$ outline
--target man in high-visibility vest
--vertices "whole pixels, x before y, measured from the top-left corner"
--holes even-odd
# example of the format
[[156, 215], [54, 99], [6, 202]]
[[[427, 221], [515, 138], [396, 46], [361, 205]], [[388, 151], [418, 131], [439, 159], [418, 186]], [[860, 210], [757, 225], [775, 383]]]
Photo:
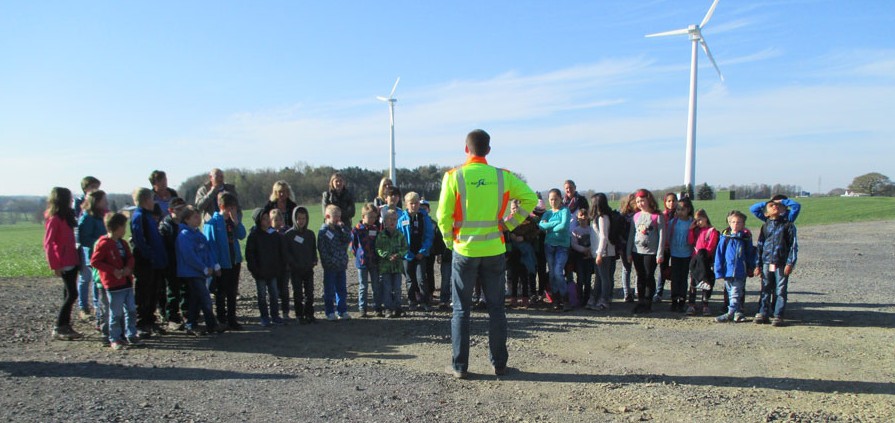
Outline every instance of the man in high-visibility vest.
[[[537, 203], [537, 197], [530, 187], [509, 171], [488, 165], [485, 157], [490, 151], [490, 137], [484, 130], [474, 130], [467, 135], [465, 151], [468, 159], [464, 165], [446, 172], [443, 179], [437, 214], [437, 221], [447, 247], [453, 250], [452, 263], [452, 290], [453, 314], [451, 322], [452, 342], [452, 365], [447, 369], [455, 378], [464, 379], [468, 376], [470, 316], [473, 289], [477, 281], [481, 283], [489, 315], [489, 337], [490, 359], [496, 375], [505, 375], [508, 357], [506, 344], [507, 326], [504, 307], [505, 287], [503, 275], [505, 268], [505, 248], [504, 230], [511, 230], [521, 223]], [[511, 199], [518, 199], [520, 203], [519, 212], [504, 219]]]

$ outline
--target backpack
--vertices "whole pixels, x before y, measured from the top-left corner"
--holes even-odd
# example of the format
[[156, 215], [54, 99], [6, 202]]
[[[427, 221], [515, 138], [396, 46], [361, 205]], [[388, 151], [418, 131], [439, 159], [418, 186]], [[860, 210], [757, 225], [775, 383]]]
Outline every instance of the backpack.
[[627, 232], [626, 228], [627, 224], [625, 217], [616, 210], [611, 210], [609, 214], [610, 227], [609, 228], [609, 240], [617, 249], [626, 244]]

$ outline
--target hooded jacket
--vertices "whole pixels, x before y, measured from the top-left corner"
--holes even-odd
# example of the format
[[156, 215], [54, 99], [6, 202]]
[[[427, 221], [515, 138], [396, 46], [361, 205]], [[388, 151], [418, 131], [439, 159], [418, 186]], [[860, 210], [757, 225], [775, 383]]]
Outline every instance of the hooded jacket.
[[797, 260], [798, 250], [797, 233], [796, 228], [791, 221], [784, 217], [779, 217], [772, 220], [770, 219], [765, 222], [761, 229], [757, 245], [758, 255], [758, 267], [767, 264], [773, 264], [777, 266], [795, 265]]
[[[299, 226], [295, 223], [288, 229], [284, 235], [285, 245], [286, 243], [287, 260], [291, 271], [295, 272], [311, 270], [318, 263], [316, 240], [315, 234], [305, 226]], [[303, 207], [297, 207], [293, 210], [292, 217], [294, 223], [298, 221], [297, 216], [299, 212], [308, 214], [307, 209]]]
[[[404, 236], [409, 249], [404, 256], [405, 260], [410, 261], [415, 259], [416, 254], [429, 255], [432, 245], [434, 234], [434, 230], [432, 221], [425, 210], [420, 209], [415, 218], [412, 218], [409, 212], [405, 211], [399, 215], [397, 222], [397, 228]], [[417, 222], [420, 227], [414, 228], [413, 222]]]
[[254, 278], [263, 280], [274, 279], [281, 275], [286, 265], [286, 252], [282, 236], [273, 228], [262, 230], [260, 226], [260, 220], [264, 212], [264, 208], [258, 208], [252, 213], [255, 224], [251, 229], [247, 239], [245, 256], [248, 269]]
[[138, 207], [132, 216], [130, 224], [132, 238], [134, 247], [133, 253], [138, 260], [140, 259], [148, 261], [153, 269], [165, 269], [168, 265], [168, 259], [162, 239], [158, 229], [158, 223], [151, 211]]
[[367, 225], [360, 221], [351, 231], [351, 242], [350, 247], [355, 257], [355, 267], [359, 269], [375, 269], [378, 262], [375, 247], [375, 243], [377, 235], [381, 230], [379, 223], [375, 222], [371, 225]]
[[[246, 238], [246, 231], [244, 226], [241, 221], [234, 222], [233, 234], [234, 240], [232, 245], [228, 242], [226, 218], [217, 210], [208, 221], [204, 224], [203, 231], [206, 237], [212, 246], [216, 258], [218, 262], [223, 269], [230, 269], [243, 261], [242, 253], [240, 247], [239, 240]], [[233, 250], [235, 261], [231, 261], [231, 247]]]
[[351, 240], [351, 233], [349, 228], [344, 225], [331, 225], [324, 223], [321, 227], [318, 233], [318, 248], [321, 264], [324, 269], [342, 271], [346, 270], [348, 262], [348, 247]]
[[748, 228], [736, 233], [731, 233], [730, 228], [726, 228], [721, 234], [720, 240], [718, 244], [715, 256], [714, 268], [716, 278], [727, 278], [743, 280], [748, 276], [752, 274], [756, 261], [756, 253], [755, 248], [752, 243], [752, 235]]
[[127, 242], [120, 240], [125, 254], [122, 257], [117, 241], [106, 235], [99, 238], [96, 244], [90, 259], [91, 266], [96, 269], [99, 273], [101, 283], [104, 288], [110, 291], [114, 291], [127, 288], [132, 287], [133, 275], [128, 276], [116, 277], [114, 271], [126, 268], [133, 270], [135, 263], [134, 257]]
[[207, 276], [206, 269], [215, 270], [219, 270], [220, 268], [213, 246], [198, 228], [194, 229], [185, 224], [181, 223], [179, 226], [179, 233], [175, 241], [175, 249], [177, 257], [177, 276], [183, 278], [203, 278]]

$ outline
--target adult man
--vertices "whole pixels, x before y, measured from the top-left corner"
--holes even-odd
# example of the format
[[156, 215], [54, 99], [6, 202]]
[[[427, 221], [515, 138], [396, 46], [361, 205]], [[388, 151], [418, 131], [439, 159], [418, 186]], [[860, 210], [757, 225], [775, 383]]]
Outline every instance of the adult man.
[[[453, 314], [451, 322], [452, 340], [452, 365], [447, 369], [455, 378], [464, 379], [468, 376], [470, 313], [473, 287], [478, 279], [481, 283], [489, 315], [489, 337], [490, 359], [496, 375], [505, 375], [508, 356], [506, 344], [507, 328], [504, 306], [505, 286], [502, 276], [505, 269], [504, 255], [506, 251], [503, 231], [512, 229], [519, 225], [537, 204], [537, 195], [511, 172], [488, 165], [485, 157], [490, 151], [490, 137], [484, 130], [474, 130], [467, 135], [465, 151], [468, 159], [461, 167], [450, 170], [444, 175], [437, 214], [437, 221], [447, 247], [453, 250], [452, 263], [452, 290]], [[518, 199], [520, 203], [519, 212], [503, 220], [511, 199]]]
[[208, 221], [218, 209], [218, 195], [222, 192], [228, 192], [237, 197], [235, 186], [224, 182], [224, 175], [221, 169], [215, 168], [209, 172], [209, 181], [200, 187], [197, 191], [195, 202], [196, 207], [202, 214], [204, 222]]

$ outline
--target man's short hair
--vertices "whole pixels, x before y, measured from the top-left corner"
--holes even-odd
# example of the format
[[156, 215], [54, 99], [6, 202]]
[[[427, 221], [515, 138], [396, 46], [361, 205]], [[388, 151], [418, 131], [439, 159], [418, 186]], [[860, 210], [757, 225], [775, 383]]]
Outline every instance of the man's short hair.
[[237, 197], [231, 193], [226, 191], [222, 192], [218, 195], [218, 206], [223, 208], [234, 206], [238, 206]]
[[400, 197], [401, 195], [401, 190], [397, 187], [393, 186], [386, 189], [386, 194], [389, 196], [395, 195]]
[[123, 226], [127, 224], [128, 218], [124, 215], [120, 213], [108, 213], [104, 219], [104, 224], [108, 232], [111, 233]]
[[149, 178], [149, 182], [153, 185], [154, 185], [159, 181], [164, 178], [166, 178], [166, 172], [159, 170], [155, 170], [150, 174]]
[[86, 192], [87, 188], [92, 185], [97, 185], [97, 186], [101, 185], [101, 181], [96, 178], [92, 176], [85, 176], [81, 181], [81, 188], [83, 192]]
[[472, 131], [467, 135], [466, 142], [466, 146], [473, 155], [483, 157], [487, 155], [490, 151], [490, 135], [482, 129], [477, 129]]

